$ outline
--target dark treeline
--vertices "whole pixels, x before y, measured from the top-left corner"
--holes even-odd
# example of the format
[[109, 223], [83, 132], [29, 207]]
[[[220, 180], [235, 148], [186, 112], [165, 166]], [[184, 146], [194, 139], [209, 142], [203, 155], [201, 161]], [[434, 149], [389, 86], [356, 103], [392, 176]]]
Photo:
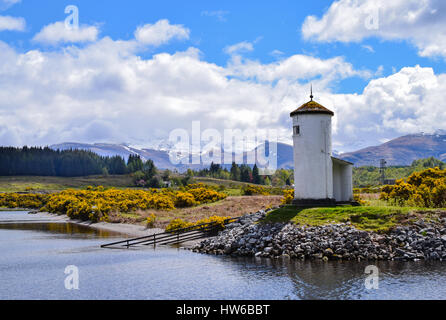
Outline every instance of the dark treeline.
[[264, 185], [283, 186], [292, 184], [292, 171], [283, 169], [276, 170], [274, 174], [270, 176], [265, 176], [261, 175], [259, 169], [255, 163], [252, 167], [246, 164], [239, 165], [233, 162], [229, 170], [221, 166], [222, 165], [212, 163], [209, 168], [202, 169], [196, 171], [188, 170], [188, 175], [192, 176], [207, 177], [251, 183]]
[[143, 168], [143, 163], [139, 156], [135, 155], [130, 155], [127, 164], [121, 156], [103, 157], [90, 151], [80, 150], [54, 150], [47, 147], [43, 148], [39, 147], [25, 147], [22, 148], [6, 147], [0, 147], [0, 176], [7, 176], [23, 175], [36, 176], [52, 176], [71, 177], [104, 174], [112, 174], [117, 175], [135, 172]]
[[283, 187], [292, 185], [294, 181], [293, 170], [285, 169], [278, 169], [270, 176], [262, 175], [257, 165], [237, 164], [234, 161], [230, 167], [218, 165], [220, 164], [211, 163], [210, 167], [195, 171], [191, 169], [188, 169], [187, 176], [194, 177], [206, 177], [250, 183], [265, 185], [270, 185], [279, 187]]

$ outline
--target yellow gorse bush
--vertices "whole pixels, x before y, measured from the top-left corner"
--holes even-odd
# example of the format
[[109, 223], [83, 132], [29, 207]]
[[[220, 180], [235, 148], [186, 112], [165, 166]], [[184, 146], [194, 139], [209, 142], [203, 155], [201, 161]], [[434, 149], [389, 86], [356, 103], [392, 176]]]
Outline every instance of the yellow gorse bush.
[[187, 228], [192, 226], [193, 224], [194, 223], [190, 223], [178, 218], [179, 219], [175, 219], [171, 220], [165, 230], [167, 232], [175, 231], [175, 230]]
[[391, 202], [400, 206], [405, 205], [434, 208], [442, 208], [446, 207], [446, 170], [442, 170], [438, 168], [431, 168], [420, 172], [416, 172], [409, 176], [406, 181], [402, 180], [396, 180], [396, 185], [390, 186], [384, 186], [380, 195], [380, 199]]
[[229, 217], [213, 216], [208, 218], [207, 218], [196, 221], [195, 223], [187, 222], [181, 219], [175, 219], [171, 220], [169, 224], [166, 228], [166, 232], [172, 232], [179, 229], [190, 228], [195, 229], [191, 227], [196, 226], [197, 230], [203, 227], [199, 225], [210, 223], [213, 223], [219, 226], [223, 229], [225, 226], [224, 222], [229, 219], [232, 219]]
[[45, 194], [30, 194], [8, 193], [0, 193], [0, 207], [15, 208], [20, 208], [39, 209], [48, 201], [49, 196]]
[[196, 205], [197, 203], [193, 194], [188, 192], [178, 192], [176, 195], [175, 202], [175, 206], [180, 208], [185, 207], [191, 207]]
[[189, 185], [186, 187], [187, 193], [192, 194], [197, 204], [211, 203], [225, 199], [228, 196], [224, 193], [218, 192], [215, 188], [211, 187], [205, 185], [200, 183], [201, 184], [193, 184]]
[[146, 220], [148, 229], [149, 228], [153, 228], [155, 226], [156, 218], [155, 214], [151, 213], [147, 218]]
[[285, 189], [283, 192], [284, 198], [282, 200], [282, 204], [291, 204], [294, 199], [294, 189]]
[[220, 226], [220, 227], [224, 228], [225, 226], [224, 222], [229, 219], [231, 219], [231, 217], [213, 216], [211, 216], [211, 217], [199, 220], [194, 224], [197, 225], [209, 223], [215, 223], [215, 224]]
[[68, 189], [61, 192], [48, 195], [34, 194], [0, 194], [0, 206], [12, 208], [33, 208], [52, 213], [65, 214], [72, 218], [84, 220], [90, 220], [95, 222], [108, 220], [108, 215], [113, 211], [126, 213], [138, 210], [156, 209], [163, 210], [171, 210], [177, 207], [186, 207], [206, 203], [218, 201], [226, 197], [225, 193], [220, 193], [212, 189], [208, 189], [204, 186], [199, 186], [196, 188], [192, 188], [185, 192], [167, 189], [133, 190], [129, 189], [121, 190], [112, 188], [110, 189], [88, 187], [87, 190], [80, 190]]
[[244, 195], [270, 195], [270, 193], [265, 187], [257, 185], [248, 185], [243, 189]]
[[361, 194], [354, 194], [354, 201], [355, 201], [361, 205], [362, 206], [370, 205], [370, 202], [362, 199], [360, 195]]

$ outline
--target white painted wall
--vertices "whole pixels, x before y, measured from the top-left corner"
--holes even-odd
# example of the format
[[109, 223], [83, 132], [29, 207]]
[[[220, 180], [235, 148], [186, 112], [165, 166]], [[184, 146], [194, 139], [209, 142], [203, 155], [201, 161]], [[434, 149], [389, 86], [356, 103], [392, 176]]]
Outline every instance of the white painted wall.
[[[293, 116], [293, 133], [294, 155], [295, 199], [333, 199], [333, 174], [331, 154], [332, 153], [331, 134], [331, 115], [327, 114], [299, 114]], [[294, 126], [300, 126], [300, 134], [296, 135], [294, 130]]]
[[333, 181], [334, 197], [336, 201], [353, 201], [352, 171], [353, 166], [352, 165], [337, 159], [333, 159]]
[[340, 199], [344, 198], [343, 197], [343, 191], [342, 187], [343, 181], [342, 182], [343, 176], [343, 169], [341, 165], [335, 161], [333, 161], [333, 194], [336, 201], [344, 201]]
[[353, 165], [349, 164], [344, 166], [343, 165], [342, 176], [342, 199], [344, 199], [340, 201], [353, 201], [353, 190], [352, 177]]

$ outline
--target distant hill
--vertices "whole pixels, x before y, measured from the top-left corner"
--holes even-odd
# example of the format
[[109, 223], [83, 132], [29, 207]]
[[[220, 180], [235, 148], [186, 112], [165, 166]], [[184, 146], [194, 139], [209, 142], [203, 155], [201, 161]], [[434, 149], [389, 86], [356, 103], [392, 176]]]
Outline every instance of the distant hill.
[[[287, 169], [291, 169], [294, 167], [293, 148], [292, 146], [287, 144], [281, 143], [277, 143], [277, 167], [280, 168]], [[274, 156], [274, 153], [270, 155], [269, 153], [265, 152], [265, 144], [261, 144], [249, 153], [253, 153], [257, 152], [257, 154], [262, 155], [262, 154], [266, 155], [266, 157]]]
[[414, 160], [432, 157], [445, 161], [446, 159], [446, 134], [442, 133], [443, 134], [416, 134], [408, 135], [397, 138], [378, 146], [369, 147], [353, 152], [345, 153], [340, 155], [340, 158], [352, 162], [357, 166], [379, 166], [380, 159], [385, 159], [388, 166], [397, 165], [411, 165]]
[[[346, 153], [336, 156], [342, 159], [352, 162], [357, 166], [379, 166], [380, 159], [385, 159], [388, 166], [397, 165], [411, 165], [414, 160], [434, 157], [446, 162], [446, 134], [443, 132], [439, 134], [416, 134], [399, 137], [381, 145], [369, 147], [353, 152]], [[126, 160], [130, 154], [139, 154], [144, 160], [152, 159], [157, 167], [161, 169], [176, 169], [182, 172], [188, 168], [199, 169], [209, 166], [199, 165], [176, 165], [172, 164], [169, 158], [168, 150], [140, 149], [128, 146], [124, 144], [113, 144], [97, 143], [93, 144], [73, 143], [61, 143], [60, 144], [49, 146], [54, 149], [77, 149], [90, 150], [102, 156], [107, 156], [120, 155]], [[277, 143], [277, 162], [278, 168], [284, 168], [288, 169], [293, 168], [293, 146], [282, 143]], [[259, 152], [264, 152], [265, 147], [263, 144], [248, 153]]]
[[[67, 142], [59, 144], [51, 145], [50, 148], [57, 150], [75, 149], [88, 150], [96, 153], [102, 156], [111, 156], [118, 155], [127, 160], [130, 154], [138, 154], [143, 160], [152, 159], [157, 167], [161, 169], [167, 169], [171, 170], [176, 169], [181, 172], [185, 171], [189, 168], [196, 169], [201, 169], [209, 166], [207, 165], [186, 165], [182, 164], [176, 165], [172, 164], [169, 157], [169, 152], [165, 150], [143, 149], [134, 148], [124, 144], [116, 144], [96, 143], [92, 144]], [[279, 168], [293, 168], [293, 151], [292, 146], [281, 143], [277, 143], [278, 165]], [[249, 152], [264, 152], [265, 147], [263, 144]], [[230, 168], [230, 164], [225, 167]]]

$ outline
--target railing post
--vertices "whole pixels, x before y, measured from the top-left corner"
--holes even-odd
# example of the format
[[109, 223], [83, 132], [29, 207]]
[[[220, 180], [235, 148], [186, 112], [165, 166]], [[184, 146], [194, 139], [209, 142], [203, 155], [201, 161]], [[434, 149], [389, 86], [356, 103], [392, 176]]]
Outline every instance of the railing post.
[[[160, 243], [175, 243], [175, 232], [176, 234], [176, 239], [177, 243], [180, 243], [180, 234], [184, 234], [190, 232], [194, 232], [199, 233], [203, 236], [217, 234], [221, 227], [220, 225], [214, 222], [215, 223], [204, 223], [196, 226], [184, 228], [158, 234], [149, 235], [142, 237], [132, 239], [128, 239], [116, 242], [101, 245], [102, 249], [114, 245], [122, 245], [127, 247], [127, 250], [131, 245], [135, 245], [141, 243], [148, 245], [150, 244], [150, 238], [153, 238], [153, 245], [155, 249], [159, 235], [161, 238]], [[232, 222], [240, 220], [233, 217], [233, 219], [228, 219], [223, 222], [224, 226]], [[193, 236], [189, 235], [185, 237], [186, 239]], [[134, 244], [129, 243], [133, 242]]]

